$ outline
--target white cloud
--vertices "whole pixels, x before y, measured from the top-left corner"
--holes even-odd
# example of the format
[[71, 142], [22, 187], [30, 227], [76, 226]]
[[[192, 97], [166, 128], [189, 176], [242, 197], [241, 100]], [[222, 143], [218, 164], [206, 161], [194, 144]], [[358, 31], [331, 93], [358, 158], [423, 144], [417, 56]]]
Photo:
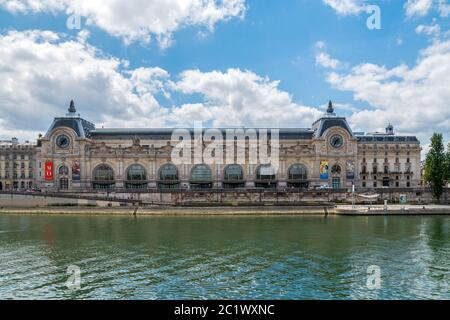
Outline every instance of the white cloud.
[[441, 30], [439, 25], [437, 24], [434, 24], [430, 25], [420, 25], [416, 27], [415, 31], [419, 34], [427, 34], [425, 35], [436, 37], [440, 35]]
[[54, 13], [56, 12], [65, 10], [67, 5], [68, 1], [64, 0], [0, 0], [0, 6], [10, 12], [15, 13], [35, 13], [50, 12]]
[[349, 74], [330, 73], [327, 81], [334, 87], [340, 90], [353, 92], [355, 100], [364, 101], [371, 105], [373, 109], [356, 112], [350, 117], [350, 121], [356, 130], [380, 130], [389, 122], [394, 123], [400, 132], [419, 135], [423, 142], [428, 141], [429, 137], [433, 131], [443, 132], [448, 139], [450, 135], [450, 109], [447, 104], [450, 99], [450, 51], [450, 40], [444, 41], [437, 40], [421, 52], [415, 66], [411, 67], [400, 65], [391, 69], [381, 66], [367, 63], [354, 67]]
[[337, 14], [345, 16], [348, 15], [357, 15], [364, 11], [365, 9], [365, 3], [364, 5], [365, 0], [323, 0], [324, 3], [329, 6], [336, 11]]
[[432, 4], [433, 0], [407, 0], [407, 1], [404, 5], [405, 11], [406, 9], [406, 14], [408, 17], [419, 16], [426, 16], [432, 7]]
[[52, 117], [63, 114], [70, 99], [74, 98], [83, 109], [84, 116], [97, 122], [108, 121], [106, 114], [123, 121], [137, 119], [146, 124], [157, 124], [160, 117], [165, 113], [152, 94], [168, 75], [160, 68], [144, 68], [133, 70], [126, 69], [126, 63], [115, 58], [105, 56], [93, 47], [80, 40], [69, 40], [54, 32], [33, 30], [22, 32], [12, 31], [0, 36], [0, 88], [0, 135], [6, 137], [15, 130], [27, 130], [29, 134], [22, 137], [29, 139], [35, 138], [36, 131], [45, 131], [49, 125]]
[[327, 46], [325, 42], [323, 41], [319, 41], [315, 43], [314, 48], [316, 52], [315, 61], [316, 65], [320, 66], [324, 68], [335, 69], [342, 67], [345, 64], [340, 61], [331, 57], [328, 53], [324, 52], [324, 50]]
[[331, 58], [331, 56], [326, 53], [322, 52], [321, 52], [316, 55], [316, 65], [319, 65], [325, 68], [337, 69], [337, 68], [341, 66], [342, 63], [339, 60]]
[[[373, 2], [366, 0], [322, 0], [325, 4], [332, 8], [337, 14], [341, 16], [358, 15], [366, 11], [368, 5], [372, 4]], [[427, 15], [433, 7], [433, 0], [405, 0], [404, 7], [407, 17], [422, 17]], [[447, 3], [448, 0], [436, 0], [436, 4], [433, 8], [438, 10], [441, 17], [448, 17], [450, 14], [450, 4]]]
[[[279, 82], [258, 76], [254, 72], [231, 69], [226, 72], [213, 71], [204, 73], [197, 70], [184, 71], [177, 82], [172, 82], [169, 72], [157, 67], [129, 69], [128, 62], [106, 55], [86, 42], [86, 32], [72, 39], [53, 32], [33, 30], [24, 32], [12, 31], [0, 36], [0, 109], [0, 138], [8, 138], [16, 134], [22, 139], [35, 140], [38, 132], [45, 133], [53, 118], [66, 113], [69, 100], [73, 98], [82, 116], [89, 120], [107, 127], [143, 127], [192, 126], [194, 121], [202, 120], [217, 126], [310, 126], [312, 121], [321, 113], [316, 109], [296, 104], [288, 93], [278, 88]], [[162, 106], [161, 101], [170, 101], [171, 93], [192, 99], [191, 94], [198, 94], [204, 98], [196, 103], [187, 103], [180, 106]]]
[[[279, 82], [270, 80], [259, 76], [252, 72], [235, 69], [230, 69], [226, 72], [213, 71], [204, 73], [198, 70], [190, 70], [182, 73], [180, 81], [175, 83], [175, 88], [186, 94], [201, 94], [207, 102], [203, 104], [193, 106], [203, 114], [209, 114], [204, 120], [211, 121], [214, 127], [235, 126], [265, 126], [300, 127], [305, 126], [309, 127], [315, 118], [322, 114], [316, 109], [296, 104], [287, 92], [282, 91], [278, 88]], [[190, 107], [183, 106], [186, 112]]]
[[245, 13], [245, 0], [230, 0], [226, 1], [206, 0], [129, 0], [125, 1], [119, 0], [100, 1], [84, 0], [0, 0], [0, 6], [12, 13], [39, 13], [46, 12], [59, 13], [64, 12], [69, 15], [76, 14], [86, 18], [88, 24], [95, 25], [112, 35], [122, 38], [126, 42], [139, 41], [148, 42], [153, 36], [163, 48], [169, 46], [172, 42], [172, 34], [185, 26], [192, 25], [204, 27], [212, 31], [217, 23], [228, 20], [234, 17], [242, 17]]
[[446, 3], [448, 1], [446, 0], [439, 0], [438, 7], [440, 14], [441, 17], [448, 17], [450, 14], [450, 4]]

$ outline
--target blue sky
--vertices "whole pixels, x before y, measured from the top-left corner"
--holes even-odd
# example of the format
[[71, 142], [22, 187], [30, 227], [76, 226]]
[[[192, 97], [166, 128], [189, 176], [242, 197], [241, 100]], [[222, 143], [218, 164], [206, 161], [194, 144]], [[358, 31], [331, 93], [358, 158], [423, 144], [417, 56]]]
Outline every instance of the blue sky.
[[[442, 0], [376, 1], [352, 0], [289, 0], [285, 1], [235, 0], [227, 7], [220, 1], [203, 1], [215, 4], [214, 14], [197, 0], [190, 0], [196, 8], [179, 13], [176, 8], [177, 1], [150, 0], [161, 11], [141, 8], [143, 1], [128, 1], [108, 16], [102, 16], [101, 5], [86, 5], [86, 1], [78, 0], [79, 7], [67, 5], [64, 0], [0, 0], [1, 51], [6, 57], [0, 74], [11, 83], [11, 88], [0, 91], [0, 139], [14, 135], [30, 140], [39, 132], [45, 132], [53, 117], [64, 113], [71, 98], [75, 99], [80, 112], [98, 125], [111, 126], [189, 126], [189, 121], [200, 120], [215, 126], [308, 126], [330, 99], [334, 101], [339, 114], [347, 116], [354, 129], [367, 131], [382, 130], [386, 122], [392, 122], [400, 133], [419, 135], [425, 145], [434, 128], [449, 137], [450, 113], [445, 101], [449, 101], [449, 90], [434, 87], [436, 83], [450, 86], [448, 72], [450, 65], [448, 3]], [[365, 23], [370, 15], [364, 9], [369, 4], [378, 5], [381, 11], [381, 30], [369, 30]], [[56, 67], [55, 75], [70, 75], [77, 67], [86, 68], [85, 76], [77, 72], [72, 85], [69, 79], [53, 79], [51, 70]], [[74, 11], [81, 17], [81, 29], [67, 29], [66, 20]], [[17, 68], [9, 66], [22, 63], [18, 50], [22, 53], [27, 47], [26, 63]], [[40, 51], [56, 53], [52, 61], [38, 56]], [[73, 50], [79, 56], [73, 57], [64, 44], [82, 44]], [[46, 31], [54, 32], [59, 39], [50, 39], [37, 33]], [[178, 15], [175, 26], [164, 17], [173, 12]], [[43, 113], [33, 122], [33, 102]], [[90, 62], [84, 66], [76, 61], [86, 54]], [[127, 62], [113, 68], [107, 64], [113, 61]], [[171, 40], [166, 44], [155, 40], [158, 36]], [[31, 93], [20, 97], [16, 92], [25, 90]], [[90, 92], [93, 82], [96, 89]]]

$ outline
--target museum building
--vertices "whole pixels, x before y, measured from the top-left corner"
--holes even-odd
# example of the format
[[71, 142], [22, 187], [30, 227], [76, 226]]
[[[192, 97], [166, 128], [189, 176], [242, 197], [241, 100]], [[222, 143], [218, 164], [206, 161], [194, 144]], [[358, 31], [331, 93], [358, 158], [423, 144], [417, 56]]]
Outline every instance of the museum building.
[[[39, 137], [36, 146], [0, 147], [0, 186], [4, 189], [23, 189], [31, 186], [50, 191], [67, 191], [124, 190], [144, 192], [148, 190], [188, 189], [192, 190], [223, 189], [309, 189], [318, 187], [340, 189], [355, 187], [372, 189], [385, 187], [396, 188], [410, 188], [420, 186], [421, 177], [420, 162], [421, 147], [417, 137], [396, 135], [392, 125], [388, 125], [385, 132], [368, 134], [352, 131], [345, 117], [337, 116], [330, 101], [327, 111], [308, 128], [288, 129], [279, 129], [279, 164], [276, 171], [268, 163], [199, 163], [177, 165], [172, 162], [172, 151], [178, 141], [172, 141], [173, 129], [138, 129], [96, 128], [94, 124], [81, 118], [72, 100], [66, 116], [56, 117], [44, 137]], [[246, 156], [249, 146], [244, 143]], [[12, 169], [19, 165], [17, 173]], [[226, 129], [220, 129], [224, 134], [224, 142]]]

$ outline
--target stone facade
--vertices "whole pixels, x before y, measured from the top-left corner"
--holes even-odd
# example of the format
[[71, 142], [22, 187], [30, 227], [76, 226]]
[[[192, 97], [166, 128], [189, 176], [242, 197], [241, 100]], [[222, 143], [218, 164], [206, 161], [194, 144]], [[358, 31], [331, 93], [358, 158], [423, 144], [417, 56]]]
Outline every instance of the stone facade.
[[36, 146], [27, 142], [19, 145], [18, 139], [13, 138], [11, 141], [0, 141], [0, 190], [25, 190], [34, 188], [36, 185]]
[[[172, 129], [99, 129], [76, 113], [75, 107], [72, 102], [67, 115], [55, 119], [44, 137], [39, 139], [35, 152], [37, 172], [35, 183], [44, 190], [92, 191], [93, 189], [144, 190], [159, 188], [166, 189], [204, 189], [219, 188], [251, 189], [255, 188], [276, 189], [309, 189], [317, 187], [341, 189], [349, 189], [354, 185], [359, 188], [417, 188], [421, 182], [420, 157], [420, 143], [416, 137], [395, 135], [392, 126], [388, 126], [385, 133], [366, 134], [353, 132], [344, 117], [336, 116], [331, 103], [326, 113], [308, 129], [279, 129], [279, 169], [273, 174], [263, 170], [265, 163], [246, 163], [235, 166], [224, 164], [199, 165], [192, 164], [172, 165], [171, 153], [178, 141], [171, 141]], [[245, 153], [252, 152], [247, 145]], [[224, 145], [224, 158], [227, 151]], [[204, 142], [205, 149], [209, 142]]]

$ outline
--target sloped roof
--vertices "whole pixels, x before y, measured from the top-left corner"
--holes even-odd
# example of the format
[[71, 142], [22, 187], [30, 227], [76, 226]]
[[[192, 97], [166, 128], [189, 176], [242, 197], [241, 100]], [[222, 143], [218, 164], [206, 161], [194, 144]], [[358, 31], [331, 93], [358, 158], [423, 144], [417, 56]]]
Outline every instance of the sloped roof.
[[[141, 129], [133, 128], [103, 128], [99, 129], [90, 130], [91, 139], [131, 139], [136, 136], [142, 139], [165, 140], [170, 140], [173, 132], [177, 128], [139, 128]], [[279, 130], [279, 139], [313, 139], [313, 133], [312, 129], [300, 128], [299, 129], [293, 128], [284, 129], [270, 128], [268, 130], [268, 136], [271, 137], [270, 130]], [[221, 128], [215, 130], [220, 130], [225, 138], [227, 130], [242, 129], [240, 128]], [[194, 134], [194, 129], [188, 129], [192, 137]], [[242, 128], [244, 131], [252, 128]], [[259, 129], [255, 129], [258, 135]], [[203, 129], [203, 134], [207, 129]]]
[[91, 131], [95, 130], [95, 125], [79, 117], [74, 117], [69, 116], [63, 117], [55, 118], [52, 124], [44, 137], [48, 138], [51, 132], [57, 128], [63, 127], [67, 127], [73, 129], [79, 138], [91, 138]]

